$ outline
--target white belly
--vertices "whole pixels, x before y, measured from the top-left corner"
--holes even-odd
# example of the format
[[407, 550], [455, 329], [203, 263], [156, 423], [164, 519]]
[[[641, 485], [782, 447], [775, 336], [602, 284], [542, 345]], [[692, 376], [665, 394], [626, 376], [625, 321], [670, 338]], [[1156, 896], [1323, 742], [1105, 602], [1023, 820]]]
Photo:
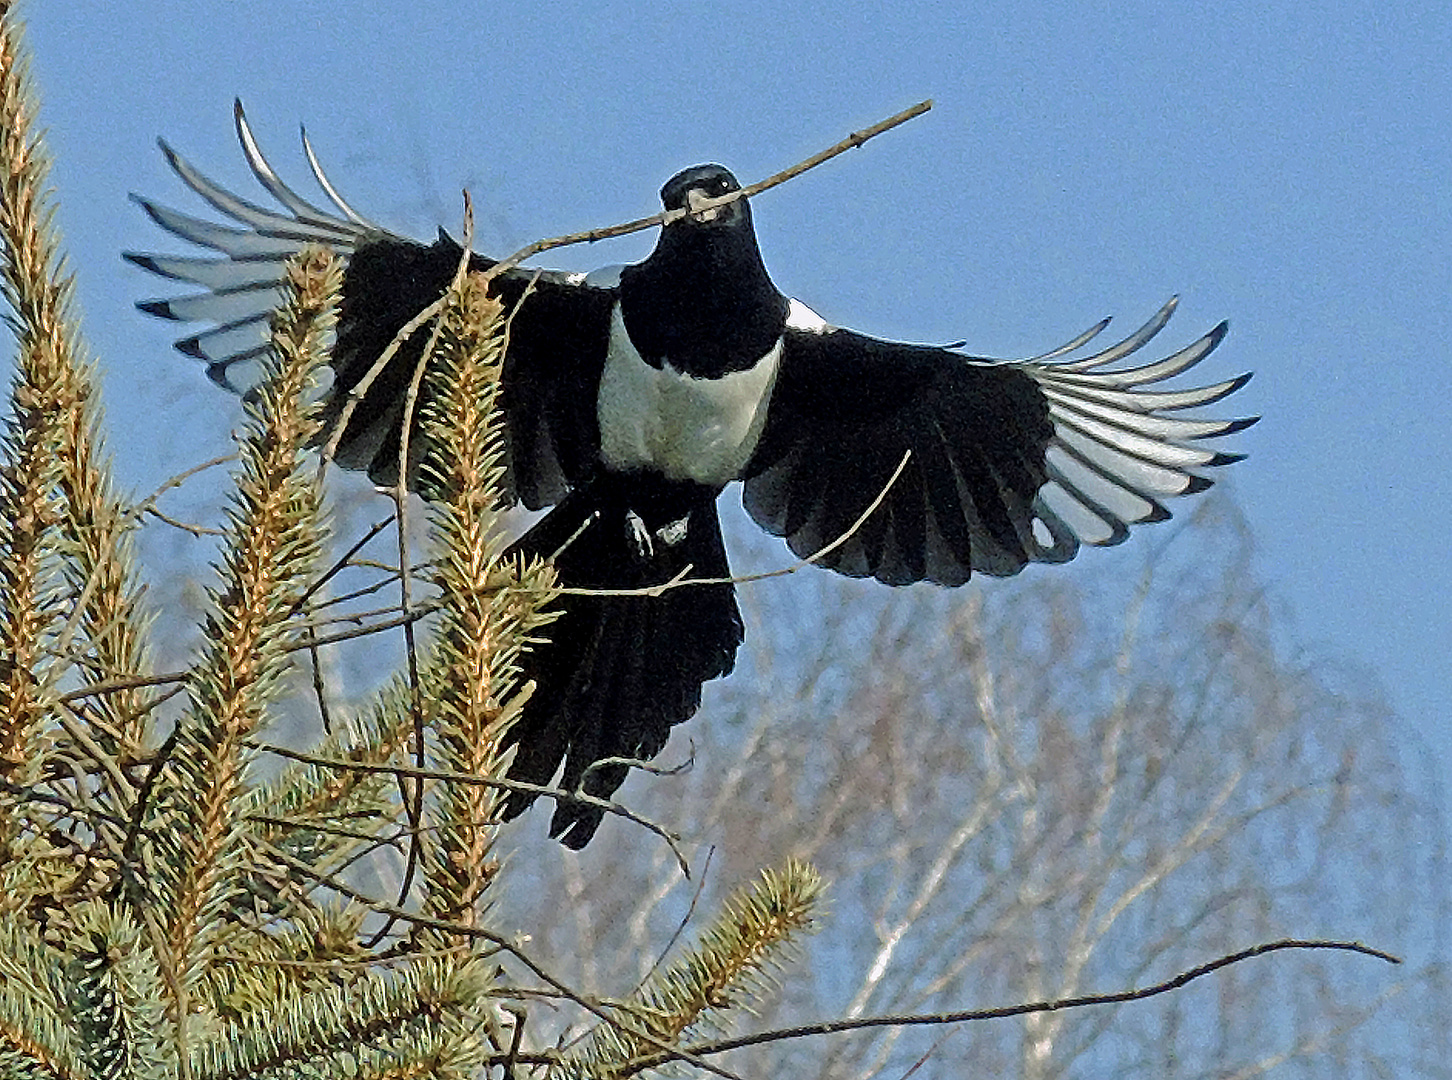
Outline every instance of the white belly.
[[597, 405], [602, 457], [606, 465], [616, 471], [650, 470], [673, 480], [687, 480], [718, 487], [738, 477], [754, 451], [761, 434], [781, 354], [780, 342], [752, 368], [716, 379], [697, 379], [673, 369], [668, 360], [659, 371], [645, 363], [629, 340], [618, 302], [612, 314], [609, 351], [601, 377]]

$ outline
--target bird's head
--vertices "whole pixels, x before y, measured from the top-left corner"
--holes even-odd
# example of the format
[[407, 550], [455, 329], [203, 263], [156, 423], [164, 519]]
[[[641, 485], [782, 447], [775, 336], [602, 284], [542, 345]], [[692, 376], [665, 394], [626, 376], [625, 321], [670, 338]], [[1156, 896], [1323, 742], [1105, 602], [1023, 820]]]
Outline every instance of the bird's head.
[[701, 207], [705, 201], [740, 190], [741, 185], [730, 171], [718, 164], [702, 164], [680, 171], [661, 188], [661, 198], [666, 211], [682, 209], [693, 211], [673, 224], [696, 228], [713, 228], [750, 221], [749, 209], [744, 198], [725, 205]]

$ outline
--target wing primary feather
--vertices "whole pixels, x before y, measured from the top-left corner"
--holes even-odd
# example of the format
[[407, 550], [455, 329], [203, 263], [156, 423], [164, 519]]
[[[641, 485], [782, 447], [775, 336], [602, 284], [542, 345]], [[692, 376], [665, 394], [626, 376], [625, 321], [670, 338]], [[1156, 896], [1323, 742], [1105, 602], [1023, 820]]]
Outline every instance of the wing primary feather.
[[173, 210], [140, 196], [132, 195], [132, 199], [162, 228], [187, 241], [223, 252], [233, 258], [252, 258], [273, 255], [291, 256], [301, 245], [318, 239], [314, 232], [301, 230], [293, 232], [280, 228], [262, 231], [219, 225]]
[[1088, 515], [1100, 524], [1105, 535], [1095, 535], [1087, 525], [1074, 530], [1080, 541], [1093, 546], [1115, 546], [1125, 541], [1129, 535], [1128, 524], [1057, 469], [1050, 467], [1051, 481], [1057, 484], [1080, 513]]
[[1054, 447], [1046, 460], [1050, 476], [1073, 485], [1075, 491], [1093, 500], [1097, 512], [1109, 515], [1127, 525], [1167, 519], [1170, 515], [1156, 496], [1182, 494], [1188, 483], [1188, 476], [1177, 476], [1175, 486], [1153, 491], [1149, 485], [1136, 486], [1130, 478], [1122, 474], [1107, 472], [1097, 463], [1076, 452], [1072, 446], [1059, 444]]
[[204, 292], [168, 300], [154, 300], [137, 303], [139, 309], [153, 315], [175, 321], [193, 322], [208, 321], [220, 324], [225, 324], [254, 316], [258, 310], [271, 310], [277, 306], [283, 295], [280, 282], [270, 281], [242, 288]]
[[1249, 425], [1254, 420], [1215, 420], [1160, 416], [1152, 412], [1107, 405], [1047, 386], [1044, 391], [1051, 407], [1051, 415], [1077, 416], [1099, 421], [1119, 429], [1159, 441], [1175, 442], [1190, 439], [1200, 439], [1232, 433]]
[[[1096, 372], [1092, 377], [1102, 382], [1105, 386], [1117, 388], [1132, 388], [1169, 379], [1193, 367], [1206, 357], [1223, 340], [1229, 324], [1223, 322], [1211, 331], [1191, 344], [1163, 359], [1136, 367], [1107, 372]], [[1074, 363], [1057, 364], [1043, 370], [1055, 372], [1083, 372]], [[1029, 368], [1037, 377], [1038, 371]]]
[[1112, 527], [1081, 504], [1056, 477], [1052, 476], [1035, 498], [1035, 511], [1039, 518], [1052, 531], [1056, 523], [1067, 535], [1070, 541], [1067, 546], [1073, 550], [1066, 558], [1072, 558], [1085, 543], [1093, 546], [1090, 537], [1108, 537], [1112, 532]]
[[1056, 366], [1063, 370], [1074, 371], [1086, 371], [1112, 363], [1136, 351], [1157, 335], [1167, 323], [1178, 304], [1178, 296], [1172, 296], [1143, 326], [1121, 341], [1100, 352], [1080, 360], [1064, 362]]
[[151, 315], [169, 320], [180, 321], [179, 317], [173, 312], [169, 301], [163, 300], [138, 301], [136, 307], [143, 312]]
[[227, 259], [176, 257], [142, 253], [124, 252], [123, 256], [127, 261], [161, 277], [203, 286], [216, 291], [234, 290], [267, 283], [275, 284], [283, 278], [284, 258], [274, 255], [266, 255], [249, 258]]
[[256, 226], [264, 222], [271, 223], [278, 215], [230, 193], [212, 181], [189, 163], [164, 140], [159, 138], [157, 143], [168, 165], [185, 184], [220, 212], [246, 224]]
[[340, 194], [328, 178], [319, 161], [304, 127], [301, 131], [301, 139], [305, 155], [316, 182], [341, 213], [350, 221], [362, 228], [371, 231], [384, 232], [382, 228], [357, 212], [351, 206]]
[[175, 347], [186, 355], [209, 361], [222, 361], [266, 341], [268, 336], [267, 326], [271, 311], [265, 310], [252, 315], [208, 330], [176, 342]]
[[1215, 455], [1213, 451], [1189, 451], [1181, 461], [1171, 462], [1164, 459], [1167, 455], [1157, 458], [1142, 456], [1116, 443], [1104, 441], [1072, 424], [1063, 424], [1056, 431], [1054, 444], [1074, 450], [1077, 455], [1094, 464], [1099, 471], [1123, 484], [1165, 495], [1180, 494], [1187, 469], [1212, 467]]
[[246, 119], [240, 98], [234, 100], [234, 120], [238, 137], [248, 164], [254, 175], [266, 190], [295, 216], [303, 220], [331, 221], [334, 225], [342, 223], [292, 190], [275, 172], [265, 158]]
[[1044, 543], [1034, 536], [1036, 561], [1056, 564], [1071, 561], [1078, 551], [1080, 544], [1077, 536], [1059, 514], [1055, 512], [1046, 499], [1045, 495], [1057, 481], [1050, 480], [1041, 488], [1034, 501], [1033, 508], [1036, 524], [1042, 525], [1049, 535], [1049, 544]]
[[231, 393], [243, 396], [245, 400], [251, 400], [255, 395], [256, 386], [239, 383], [231, 378], [231, 371], [240, 365], [259, 359], [269, 351], [270, 344], [265, 343], [228, 356], [221, 360], [209, 362], [206, 369], [207, 376], [216, 384]]
[[1143, 413], [1174, 411], [1213, 404], [1225, 398], [1246, 384], [1253, 377], [1248, 373], [1209, 386], [1173, 391], [1112, 388], [1103, 385], [1104, 374], [1082, 374], [1062, 373], [1052, 367], [1035, 371], [1034, 376], [1041, 386], [1053, 388], [1082, 400], [1091, 400], [1107, 406]]
[[1210, 464], [1214, 451], [1188, 446], [1142, 434], [1083, 415], [1065, 414], [1061, 411], [1054, 418], [1057, 427], [1067, 427], [1104, 446], [1168, 469], [1198, 469]]
[[303, 215], [289, 217], [256, 205], [233, 194], [208, 178], [178, 154], [163, 140], [157, 140], [171, 168], [185, 184], [221, 213], [250, 227], [261, 234], [305, 238], [326, 244], [350, 246], [356, 239], [356, 231], [337, 221]]
[[1071, 340], [1045, 353], [1019, 361], [1013, 362], [1024, 364], [1041, 364], [1076, 351], [1095, 338], [1111, 324], [1111, 318], [1106, 317]]

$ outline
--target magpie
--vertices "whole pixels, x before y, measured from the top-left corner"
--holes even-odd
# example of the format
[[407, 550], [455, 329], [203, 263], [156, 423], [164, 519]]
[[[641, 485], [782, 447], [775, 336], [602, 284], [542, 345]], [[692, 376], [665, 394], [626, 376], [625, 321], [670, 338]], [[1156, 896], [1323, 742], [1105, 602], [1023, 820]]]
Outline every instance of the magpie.
[[[687, 212], [661, 228], [653, 251], [639, 264], [587, 274], [511, 268], [492, 287], [512, 314], [500, 396], [506, 431], [506, 500], [549, 512], [512, 545], [511, 553], [552, 559], [562, 584], [612, 592], [564, 596], [562, 613], [521, 661], [537, 688], [509, 733], [511, 779], [608, 798], [623, 783], [630, 762], [657, 756], [671, 729], [698, 710], [704, 682], [730, 673], [744, 635], [715, 506], [725, 486], [740, 480], [746, 512], [793, 551], [839, 573], [900, 586], [923, 580], [956, 587], [976, 572], [1007, 577], [1031, 562], [1067, 562], [1084, 545], [1117, 545], [1135, 524], [1167, 519], [1164, 499], [1209, 488], [1207, 471], [1243, 458], [1205, 442], [1246, 428], [1258, 418], [1214, 420], [1179, 413], [1219, 401], [1245, 385], [1248, 373], [1198, 388], [1164, 389], [1158, 384], [1195, 366], [1222, 341], [1226, 323], [1162, 360], [1123, 366], [1162, 330], [1177, 304], [1173, 298], [1133, 335], [1085, 356], [1107, 319], [1053, 351], [1026, 360], [995, 360], [944, 347], [886, 341], [835, 326], [778, 290], [763, 264], [747, 199], [713, 201], [741, 188], [726, 167], [704, 163], [675, 174], [660, 191], [664, 208]], [[221, 385], [244, 395], [255, 382], [288, 258], [308, 243], [323, 243], [348, 261], [331, 363], [330, 418], [407, 320], [442, 294], [463, 252], [443, 230], [431, 245], [394, 234], [362, 217], [337, 193], [303, 134], [306, 160], [331, 209], [309, 202], [281, 180], [264, 157], [237, 103], [236, 132], [251, 171], [281, 210], [246, 201], [206, 178], [162, 141], [160, 149], [181, 181], [230, 223], [214, 224], [132, 196], [161, 228], [214, 254], [200, 257], [125, 253], [130, 262], [203, 291], [137, 304], [152, 316], [213, 325], [176, 343]], [[338, 443], [336, 461], [383, 483], [396, 482], [404, 393], [423, 346], [417, 334], [363, 395]], [[582, 848], [602, 821], [599, 808], [560, 797], [549, 828], [567, 847]], [[637, 591], [684, 575], [703, 581], [649, 595]], [[535, 796], [515, 792], [503, 804], [505, 818], [519, 815]], [[483, 272], [496, 262], [472, 254], [470, 268]]]

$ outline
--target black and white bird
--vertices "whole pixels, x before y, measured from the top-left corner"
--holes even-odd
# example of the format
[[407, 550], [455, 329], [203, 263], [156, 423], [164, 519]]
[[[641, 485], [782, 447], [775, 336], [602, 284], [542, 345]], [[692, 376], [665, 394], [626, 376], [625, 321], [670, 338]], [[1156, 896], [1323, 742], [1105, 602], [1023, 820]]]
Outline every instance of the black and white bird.
[[[699, 165], [672, 176], [660, 193], [666, 208], [691, 211], [664, 227], [647, 259], [612, 273], [508, 271], [493, 286], [513, 314], [502, 385], [510, 499], [551, 511], [515, 543], [514, 551], [553, 558], [563, 584], [625, 591], [668, 581], [689, 566], [692, 579], [730, 578], [715, 501], [727, 484], [741, 480], [745, 510], [795, 553], [841, 573], [901, 585], [924, 580], [955, 587], [977, 572], [1012, 576], [1028, 563], [1069, 561], [1082, 545], [1118, 544], [1133, 524], [1169, 518], [1163, 499], [1209, 488], [1205, 471], [1239, 459], [1204, 442], [1243, 429], [1255, 419], [1213, 420], [1179, 415], [1234, 393], [1248, 374], [1193, 389], [1161, 389], [1158, 384], [1196, 365], [1223, 340], [1225, 324], [1162, 360], [1123, 367], [1165, 326], [1175, 300], [1129, 337], [1089, 356], [1082, 349], [1109, 320], [1045, 355], [1011, 362], [966, 355], [955, 349], [884, 341], [832, 325], [776, 288], [762, 262], [747, 201], [708, 202], [740, 187], [720, 165]], [[160, 227], [215, 254], [205, 258], [128, 253], [131, 262], [204, 291], [138, 305], [155, 316], [215, 325], [176, 343], [226, 388], [245, 393], [254, 380], [287, 259], [307, 243], [323, 243], [348, 260], [332, 362], [334, 406], [372, 365], [403, 324], [442, 293], [462, 253], [446, 234], [425, 245], [373, 225], [341, 199], [303, 138], [313, 175], [335, 209], [317, 207], [283, 183], [261, 153], [238, 104], [235, 126], [251, 170], [282, 210], [256, 206], [209, 181], [162, 142], [162, 152], [183, 182], [233, 224], [219, 225], [136, 199]], [[589, 766], [605, 758], [649, 759], [699, 706], [703, 682], [731, 672], [744, 629], [730, 583], [673, 588], [657, 596], [574, 596], [523, 665], [538, 687], [512, 731], [511, 778], [609, 797], [624, 782], [626, 765]], [[404, 390], [418, 357], [418, 334], [364, 396], [340, 442], [336, 460], [385, 481], [396, 475]], [[571, 848], [586, 844], [601, 820], [598, 809], [560, 798], [550, 830]], [[504, 812], [521, 813], [533, 797], [515, 794]]]

